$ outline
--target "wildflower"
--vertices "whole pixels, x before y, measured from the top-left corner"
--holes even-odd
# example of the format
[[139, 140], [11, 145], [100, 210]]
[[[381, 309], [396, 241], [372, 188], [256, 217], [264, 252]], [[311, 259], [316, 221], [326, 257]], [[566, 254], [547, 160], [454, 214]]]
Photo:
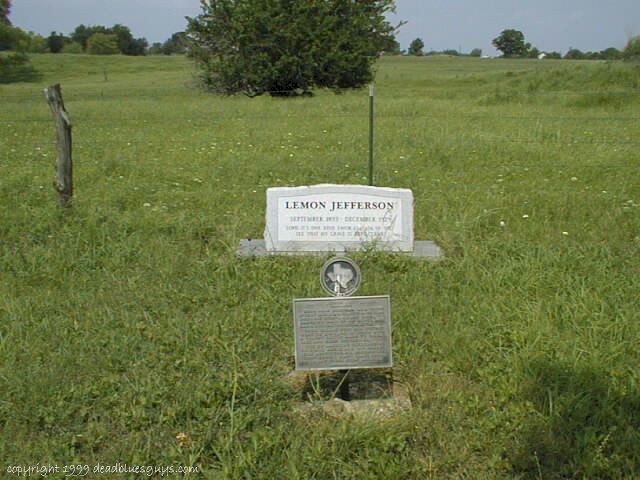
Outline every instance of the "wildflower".
[[506, 226], [506, 222], [504, 221], [500, 221], [499, 225], [504, 228]]
[[188, 439], [188, 434], [184, 432], [178, 432], [180, 433], [176, 434], [176, 440], [181, 447]]
[[567, 231], [563, 231], [562, 234], [564, 236], [568, 236], [568, 232]]
[[151, 207], [151, 204], [147, 202], [146, 201], [143, 205], [143, 207]]
[[521, 216], [523, 217], [521, 218], [525, 219], [529, 218], [529, 215], [527, 214], [525, 214]]

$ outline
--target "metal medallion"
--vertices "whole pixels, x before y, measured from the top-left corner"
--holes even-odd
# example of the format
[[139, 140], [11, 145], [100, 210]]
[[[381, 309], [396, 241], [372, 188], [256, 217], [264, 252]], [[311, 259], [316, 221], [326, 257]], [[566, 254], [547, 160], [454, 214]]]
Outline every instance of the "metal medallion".
[[325, 291], [334, 296], [350, 296], [358, 289], [361, 279], [361, 273], [357, 264], [351, 259], [344, 257], [334, 257], [326, 262], [321, 269], [320, 276], [321, 285]]

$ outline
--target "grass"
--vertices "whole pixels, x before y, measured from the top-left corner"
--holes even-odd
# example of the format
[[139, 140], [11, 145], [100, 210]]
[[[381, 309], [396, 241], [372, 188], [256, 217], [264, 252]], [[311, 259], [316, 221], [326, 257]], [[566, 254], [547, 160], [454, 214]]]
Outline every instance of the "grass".
[[[436, 264], [370, 251], [355, 255], [364, 276], [359, 295], [391, 294], [393, 312], [395, 376], [408, 386], [414, 409], [391, 419], [366, 422], [295, 414], [301, 393], [282, 379], [292, 369], [292, 298], [323, 296], [316, 274], [325, 259], [303, 258], [240, 259], [234, 254], [239, 238], [263, 236], [266, 187], [325, 183], [367, 183], [367, 91], [319, 92], [313, 98], [289, 99], [208, 96], [195, 89], [191, 64], [181, 57], [126, 58], [35, 54], [31, 62], [44, 76], [40, 84], [0, 85], [0, 215], [0, 456], [3, 466], [44, 464], [198, 466], [200, 473], [189, 478], [612, 479], [640, 477], [639, 375], [640, 176], [637, 165], [640, 69], [621, 63], [433, 58], [383, 58], [377, 67], [375, 184], [414, 190], [416, 239], [434, 239], [445, 249], [447, 260]], [[40, 90], [59, 81], [74, 128], [75, 198], [71, 211], [57, 212], [51, 185], [56, 152], [52, 119]]]

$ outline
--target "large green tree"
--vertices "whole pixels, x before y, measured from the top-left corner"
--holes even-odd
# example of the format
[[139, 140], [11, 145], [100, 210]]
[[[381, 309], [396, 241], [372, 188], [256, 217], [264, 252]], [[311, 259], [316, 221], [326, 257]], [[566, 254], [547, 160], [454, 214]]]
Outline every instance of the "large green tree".
[[525, 42], [524, 34], [521, 31], [513, 29], [507, 29], [502, 31], [500, 35], [491, 42], [498, 50], [502, 52], [505, 57], [510, 57], [525, 56], [531, 47], [531, 44]]
[[203, 72], [202, 77], [206, 86], [215, 91], [231, 94], [241, 92], [251, 96], [267, 93], [287, 95], [297, 91], [307, 91], [315, 86], [339, 89], [363, 86], [372, 80], [373, 74], [372, 68], [376, 58], [387, 45], [395, 30], [384, 15], [395, 8], [392, 0], [201, 0], [202, 14], [194, 18], [188, 18], [189, 52]]

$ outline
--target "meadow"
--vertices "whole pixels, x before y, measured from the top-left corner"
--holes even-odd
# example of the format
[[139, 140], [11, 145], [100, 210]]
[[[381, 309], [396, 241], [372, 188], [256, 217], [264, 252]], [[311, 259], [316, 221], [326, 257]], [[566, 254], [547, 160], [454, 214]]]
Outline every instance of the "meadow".
[[[0, 468], [6, 478], [17, 477], [14, 465], [88, 465], [193, 466], [199, 473], [172, 473], [164, 478], [249, 479], [640, 479], [640, 192], [640, 65], [619, 63], [424, 57], [385, 57], [379, 61], [376, 74], [375, 185], [413, 189], [416, 239], [437, 241], [447, 258], [436, 263], [372, 250], [352, 255], [362, 270], [361, 295], [390, 294], [392, 303], [395, 379], [407, 387], [413, 408], [389, 418], [333, 418], [317, 410], [300, 415], [298, 405], [312, 401], [284, 379], [293, 367], [292, 299], [323, 296], [317, 275], [326, 258], [300, 257], [239, 258], [235, 253], [240, 238], [263, 238], [266, 188], [324, 183], [367, 184], [368, 91], [318, 92], [311, 98], [219, 97], [197, 90], [192, 63], [181, 57], [106, 57], [75, 55], [33, 55], [33, 65], [44, 74], [40, 83], [0, 85]], [[56, 209], [52, 184], [56, 154], [54, 124], [41, 89], [59, 82], [73, 124], [75, 196], [71, 209]], [[91, 473], [84, 478], [150, 478], [145, 474]]]

